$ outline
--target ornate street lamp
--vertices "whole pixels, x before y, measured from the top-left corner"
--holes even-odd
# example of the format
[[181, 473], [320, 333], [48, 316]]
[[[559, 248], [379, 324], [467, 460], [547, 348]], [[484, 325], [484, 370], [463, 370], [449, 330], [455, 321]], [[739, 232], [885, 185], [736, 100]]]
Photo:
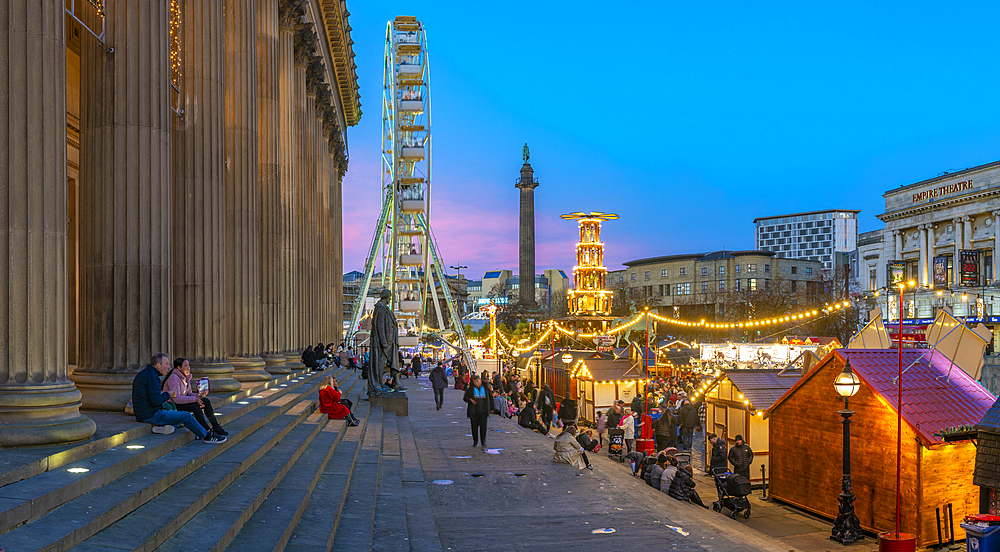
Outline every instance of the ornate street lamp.
[[570, 352], [565, 352], [560, 358], [561, 362], [565, 365], [567, 369], [566, 380], [566, 392], [564, 397], [569, 399], [570, 387], [568, 368], [573, 360], [573, 356]]
[[843, 371], [835, 379], [834, 386], [838, 394], [844, 398], [845, 406], [839, 413], [843, 418], [843, 470], [842, 491], [839, 496], [839, 512], [832, 530], [831, 539], [845, 545], [851, 544], [864, 539], [859, 519], [855, 513], [854, 501], [855, 497], [852, 492], [852, 487], [850, 463], [850, 417], [855, 413], [849, 409], [848, 399], [856, 394], [860, 387], [860, 380], [850, 367], [850, 360], [846, 359]]

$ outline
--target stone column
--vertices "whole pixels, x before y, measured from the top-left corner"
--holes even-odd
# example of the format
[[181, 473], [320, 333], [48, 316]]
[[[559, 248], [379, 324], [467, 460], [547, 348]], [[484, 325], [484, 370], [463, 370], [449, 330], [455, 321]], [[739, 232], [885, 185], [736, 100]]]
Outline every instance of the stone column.
[[1000, 280], [1000, 210], [994, 210], [991, 214], [993, 217], [994, 237], [993, 262], [993, 280], [995, 281]]
[[66, 44], [64, 4], [61, 0], [9, 0], [0, 19], [0, 116], [0, 189], [4, 191], [0, 207], [0, 219], [6, 223], [6, 233], [0, 244], [0, 310], [0, 426], [0, 447], [51, 444], [89, 438], [96, 430], [95, 422], [80, 414], [81, 394], [67, 375], [67, 276], [66, 81]]
[[260, 273], [259, 288], [261, 309], [260, 313], [262, 333], [262, 357], [265, 362], [265, 370], [272, 374], [290, 374], [283, 354], [284, 328], [283, 321], [281, 275], [281, 246], [283, 237], [280, 163], [280, 112], [279, 95], [278, 0], [259, 0], [257, 4], [258, 108], [259, 164], [259, 229], [260, 233], [258, 265]]
[[952, 222], [954, 230], [954, 246], [955, 248], [953, 262], [953, 285], [959, 286], [961, 282], [960, 273], [960, 253], [963, 248], [963, 244], [964, 240], [963, 235], [963, 231], [964, 227], [961, 218], [955, 218]]
[[538, 185], [533, 176], [533, 170], [530, 164], [525, 161], [520, 172], [521, 176], [516, 185], [520, 190], [519, 262], [519, 293], [520, 303], [530, 308], [535, 307], [534, 273], [535, 269], [535, 244], [533, 191]]
[[302, 0], [282, 0], [279, 5], [279, 87], [281, 150], [281, 220], [282, 232], [281, 255], [281, 272], [283, 339], [282, 350], [288, 369], [300, 369], [304, 367], [300, 355], [298, 331], [298, 288], [298, 234], [296, 210], [297, 200], [295, 183], [297, 176], [296, 153], [299, 145], [295, 112], [296, 73], [294, 55], [294, 25], [300, 21], [304, 13]]
[[973, 217], [969, 216], [962, 217], [963, 225], [963, 248], [969, 250], [967, 249], [972, 249], [972, 242], [973, 232], [972, 225]]
[[228, 360], [225, 332], [226, 324], [226, 203], [224, 177], [225, 167], [224, 34], [223, 3], [198, 0], [180, 0], [183, 17], [180, 42], [190, 54], [181, 56], [180, 108], [184, 113], [177, 123], [173, 146], [174, 175], [173, 206], [174, 355], [189, 359], [194, 377], [209, 377], [213, 391], [237, 391], [242, 386], [233, 377], [233, 367]]
[[107, 4], [106, 39], [113, 52], [86, 34], [82, 37], [81, 76], [82, 96], [80, 213], [79, 312], [80, 327], [79, 364], [72, 377], [83, 394], [83, 408], [121, 412], [131, 396], [132, 379], [155, 352], [171, 353], [172, 330], [171, 183], [171, 128], [175, 115], [171, 107], [171, 81], [168, 3], [149, 3], [139, 0], [122, 0]]
[[268, 381], [271, 375], [264, 370], [265, 362], [261, 356], [261, 337], [259, 283], [259, 249], [258, 132], [256, 18], [256, 9], [251, 0], [224, 0], [225, 26], [225, 122], [226, 294], [226, 349], [229, 361], [234, 366], [234, 378], [239, 381]]

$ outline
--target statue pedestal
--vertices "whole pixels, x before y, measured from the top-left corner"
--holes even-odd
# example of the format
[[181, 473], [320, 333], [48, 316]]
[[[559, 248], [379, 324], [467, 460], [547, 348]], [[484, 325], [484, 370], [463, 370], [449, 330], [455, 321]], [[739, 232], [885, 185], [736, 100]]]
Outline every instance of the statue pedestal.
[[396, 392], [368, 398], [372, 406], [382, 406], [385, 412], [393, 412], [398, 416], [408, 416], [408, 399], [405, 392]]

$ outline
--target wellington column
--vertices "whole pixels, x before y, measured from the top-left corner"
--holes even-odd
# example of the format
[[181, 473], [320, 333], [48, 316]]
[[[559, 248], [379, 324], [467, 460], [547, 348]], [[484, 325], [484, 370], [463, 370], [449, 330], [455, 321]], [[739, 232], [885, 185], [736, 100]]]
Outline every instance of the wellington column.
[[519, 290], [520, 304], [529, 308], [536, 308], [534, 289], [535, 259], [534, 203], [533, 190], [539, 185], [533, 176], [533, 170], [529, 162], [529, 151], [526, 143], [523, 149], [523, 165], [520, 171], [520, 177], [516, 182], [516, 187], [520, 189], [520, 219], [519, 242]]

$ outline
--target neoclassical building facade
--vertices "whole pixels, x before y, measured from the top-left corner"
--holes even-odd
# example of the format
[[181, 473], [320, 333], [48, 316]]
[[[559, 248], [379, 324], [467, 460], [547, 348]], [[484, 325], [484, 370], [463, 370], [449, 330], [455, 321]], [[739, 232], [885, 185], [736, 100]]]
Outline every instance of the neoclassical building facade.
[[[925, 288], [905, 295], [903, 318], [925, 319], [933, 317], [937, 308], [948, 306], [958, 315], [990, 322], [994, 301], [1000, 302], [997, 276], [1000, 271], [1000, 183], [1000, 161], [947, 174], [884, 192], [885, 212], [878, 217], [886, 223], [884, 229], [859, 235], [859, 282], [864, 289], [873, 290], [886, 287], [890, 282], [892, 269], [908, 281], [915, 280]], [[898, 310], [898, 306], [892, 301], [890, 311]], [[899, 316], [889, 312], [890, 319]]]
[[8, 0], [0, 20], [0, 146], [0, 218], [7, 223], [0, 280], [0, 447], [73, 441], [90, 437], [96, 426], [81, 409], [120, 411], [128, 401], [133, 377], [156, 351], [189, 359], [195, 375], [209, 377], [213, 390], [225, 392], [301, 367], [300, 352], [306, 345], [339, 340], [342, 332], [342, 180], [348, 166], [346, 132], [361, 116], [347, 7], [343, 0]]

